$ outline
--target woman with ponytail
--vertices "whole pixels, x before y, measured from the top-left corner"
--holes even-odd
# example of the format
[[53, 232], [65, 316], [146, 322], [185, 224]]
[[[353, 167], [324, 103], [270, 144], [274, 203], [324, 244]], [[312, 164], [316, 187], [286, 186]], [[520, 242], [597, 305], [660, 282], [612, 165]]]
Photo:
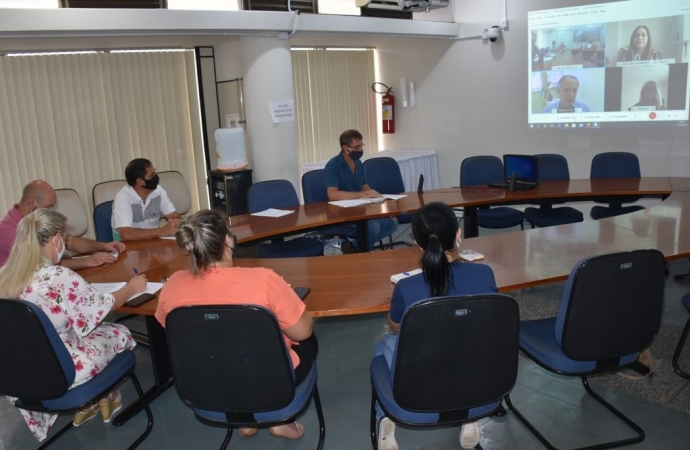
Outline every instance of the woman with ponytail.
[[[496, 293], [497, 289], [493, 273], [489, 266], [477, 263], [463, 263], [459, 258], [459, 247], [461, 240], [461, 231], [454, 213], [445, 203], [435, 202], [424, 206], [417, 211], [412, 220], [412, 233], [415, 243], [423, 252], [420, 262], [422, 273], [400, 280], [394, 288], [388, 319], [391, 334], [386, 334], [376, 346], [375, 356], [384, 355], [391, 368], [397, 341], [397, 335], [403, 315], [407, 309], [420, 300], [435, 297]], [[378, 434], [379, 450], [397, 450], [398, 446], [394, 436], [395, 424], [387, 418], [377, 403]], [[479, 441], [480, 435], [478, 422], [471, 422], [463, 425], [460, 436], [460, 443], [463, 448], [474, 448]]]
[[[70, 353], [74, 363], [76, 375], [72, 387], [82, 384], [104, 369], [113, 358], [121, 351], [134, 348], [135, 344], [126, 326], [102, 322], [106, 315], [119, 308], [132, 296], [144, 290], [146, 286], [145, 275], [134, 276], [123, 288], [110, 294], [100, 293], [74, 271], [58, 264], [65, 249], [66, 219], [61, 213], [47, 209], [37, 209], [22, 219], [18, 225], [16, 239], [5, 265], [0, 268], [0, 298], [19, 299], [34, 303], [46, 314]], [[73, 425], [78, 427], [100, 413], [105, 423], [109, 423], [113, 415], [122, 405], [122, 396], [115, 390], [95, 404], [75, 414]], [[32, 432], [40, 441], [44, 440], [57, 415], [19, 409]]]
[[[225, 220], [216, 211], [202, 210], [181, 222], [175, 235], [178, 247], [188, 250], [190, 256], [189, 269], [175, 272], [168, 280], [161, 291], [155, 317], [164, 327], [167, 314], [177, 307], [193, 305], [224, 304], [252, 304], [264, 307], [273, 312], [281, 329], [295, 369], [295, 386], [299, 385], [310, 371], [316, 359], [318, 344], [312, 332], [313, 323], [304, 303], [285, 280], [270, 269], [257, 267], [250, 268], [234, 267], [233, 257], [236, 241]], [[299, 439], [305, 432], [304, 424], [292, 423], [269, 428], [269, 433], [277, 438]], [[257, 434], [257, 428], [240, 428], [240, 435], [245, 438]]]

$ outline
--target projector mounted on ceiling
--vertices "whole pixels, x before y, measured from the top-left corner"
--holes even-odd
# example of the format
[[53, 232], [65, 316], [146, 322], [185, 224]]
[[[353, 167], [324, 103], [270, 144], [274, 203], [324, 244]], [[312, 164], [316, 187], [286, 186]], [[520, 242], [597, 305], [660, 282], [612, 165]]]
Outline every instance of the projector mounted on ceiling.
[[450, 0], [356, 0], [357, 7], [366, 7], [370, 9], [381, 9], [400, 10], [412, 12], [427, 12], [434, 9], [448, 7]]

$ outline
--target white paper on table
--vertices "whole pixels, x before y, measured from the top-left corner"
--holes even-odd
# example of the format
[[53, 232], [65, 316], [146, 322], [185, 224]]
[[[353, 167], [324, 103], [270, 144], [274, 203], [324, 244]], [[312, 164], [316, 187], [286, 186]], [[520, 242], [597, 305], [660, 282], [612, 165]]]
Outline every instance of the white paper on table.
[[164, 237], [159, 237], [159, 239], [174, 240], [177, 238], [174, 236], [162, 236]]
[[408, 195], [401, 194], [395, 195], [397, 194], [382, 194], [384, 198], [392, 200], [398, 200], [406, 197]]
[[[99, 293], [112, 293], [126, 286], [126, 282], [118, 282], [114, 283], [91, 283], [91, 286], [95, 288]], [[143, 294], [154, 294], [158, 292], [162, 287], [164, 283], [156, 282], [148, 282], [145, 291], [136, 294], [127, 299], [127, 301], [131, 300]]]
[[260, 212], [250, 214], [253, 216], [266, 217], [271, 217], [275, 218], [284, 216], [295, 212], [291, 210], [283, 210], [271, 208], [268, 209]]
[[353, 207], [368, 204], [384, 202], [387, 199], [383, 197], [378, 197], [376, 198], [363, 198], [347, 200], [332, 201], [328, 203], [330, 204], [342, 207]]

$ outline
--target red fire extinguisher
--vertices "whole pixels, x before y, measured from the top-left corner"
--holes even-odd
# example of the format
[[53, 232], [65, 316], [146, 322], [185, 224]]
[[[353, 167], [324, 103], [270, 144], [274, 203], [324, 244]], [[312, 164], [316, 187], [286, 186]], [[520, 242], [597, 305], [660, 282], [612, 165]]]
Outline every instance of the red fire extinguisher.
[[[380, 82], [377, 82], [372, 85], [372, 89], [377, 93], [382, 94], [381, 110], [382, 128], [384, 134], [391, 134], [395, 133], [395, 98], [392, 92], [392, 88]], [[378, 84], [384, 86], [386, 90], [384, 91], [377, 91], [375, 87]]]

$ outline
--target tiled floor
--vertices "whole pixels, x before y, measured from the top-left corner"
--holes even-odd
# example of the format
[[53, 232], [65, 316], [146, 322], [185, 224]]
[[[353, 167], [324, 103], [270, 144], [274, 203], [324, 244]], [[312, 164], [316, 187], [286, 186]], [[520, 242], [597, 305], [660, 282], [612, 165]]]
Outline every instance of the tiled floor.
[[[384, 332], [385, 315], [321, 319], [316, 321], [315, 330], [321, 345], [318, 363], [319, 385], [326, 423], [326, 449], [333, 450], [371, 449], [368, 430], [370, 391], [368, 368], [375, 343]], [[585, 395], [579, 380], [553, 375], [521, 356], [517, 383], [511, 394], [512, 400], [533, 423], [556, 444], [568, 448], [595, 443], [598, 439], [628, 436], [629, 432], [598, 404]], [[224, 435], [224, 430], [203, 425], [196, 421], [191, 411], [182, 404], [173, 387], [151, 404], [155, 420], [152, 432], [140, 449], [214, 449], [219, 447]], [[679, 450], [690, 448], [690, 416], [602, 387], [597, 390], [641, 425], [647, 434], [645, 441], [630, 448]], [[104, 424], [97, 418], [61, 437], [51, 449], [125, 449], [143, 429], [145, 421], [141, 414], [120, 428]], [[543, 448], [510, 411], [505, 417], [481, 420], [482, 444], [485, 449], [536, 449]], [[234, 449], [315, 449], [318, 438], [316, 416], [313, 405], [300, 420], [307, 425], [307, 433], [300, 442], [273, 438], [265, 430], [250, 438], [240, 438], [236, 433], [229, 446]], [[5, 401], [0, 401], [0, 450], [19, 450], [35, 448], [36, 442], [16, 411]], [[396, 435], [401, 449], [459, 449], [457, 428], [418, 431], [398, 428]], [[684, 324], [688, 317], [679, 300], [689, 287], [676, 283], [669, 277], [666, 291], [665, 320]], [[147, 350], [139, 347], [137, 372], [145, 388], [151, 383], [151, 367]], [[530, 289], [532, 295], [560, 298], [562, 284]], [[671, 275], [689, 270], [690, 264], [684, 259], [670, 263]], [[123, 389], [126, 399], [134, 398], [133, 388], [128, 382]], [[58, 425], [72, 418], [60, 417]]]

